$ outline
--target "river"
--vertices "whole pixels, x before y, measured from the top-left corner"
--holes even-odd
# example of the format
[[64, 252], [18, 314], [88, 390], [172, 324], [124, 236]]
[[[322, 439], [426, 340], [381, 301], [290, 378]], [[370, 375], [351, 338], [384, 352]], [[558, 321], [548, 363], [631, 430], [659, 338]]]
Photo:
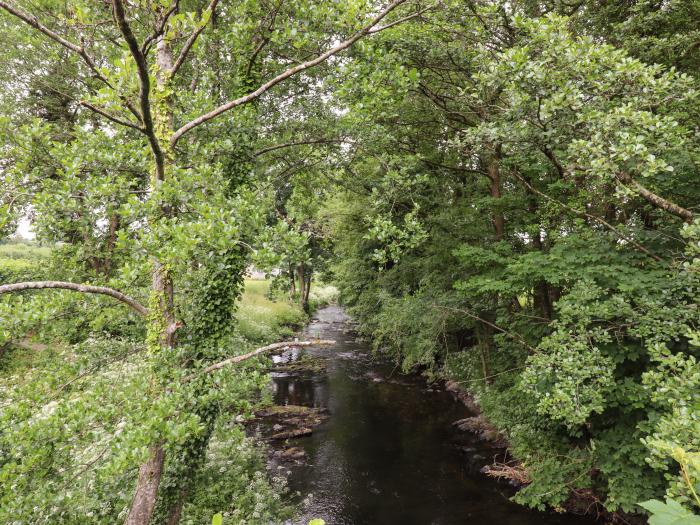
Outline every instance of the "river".
[[305, 353], [325, 360], [326, 368], [312, 372], [274, 373], [272, 386], [275, 403], [328, 409], [330, 417], [314, 429], [312, 436], [295, 439], [291, 444], [305, 451], [305, 461], [297, 465], [273, 464], [271, 468], [285, 470], [291, 490], [309, 498], [301, 516], [293, 525], [305, 525], [311, 518], [322, 518], [330, 525], [562, 525], [592, 524], [592, 520], [573, 516], [531, 511], [508, 501], [514, 490], [507, 483], [489, 479], [479, 470], [492, 461], [496, 451], [470, 434], [456, 429], [451, 423], [474, 414], [439, 387], [431, 387], [419, 376], [401, 374], [391, 365], [373, 356], [367, 344], [356, 340], [343, 309], [330, 305], [318, 312], [305, 330], [305, 336], [336, 340], [334, 347], [316, 347], [291, 351], [276, 357], [277, 361], [294, 360]]

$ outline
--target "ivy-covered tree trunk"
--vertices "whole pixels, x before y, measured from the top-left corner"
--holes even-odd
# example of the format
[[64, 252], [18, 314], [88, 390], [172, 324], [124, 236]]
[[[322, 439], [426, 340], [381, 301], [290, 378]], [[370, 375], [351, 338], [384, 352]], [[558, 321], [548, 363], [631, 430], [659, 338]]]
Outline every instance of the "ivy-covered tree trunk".
[[[173, 129], [173, 115], [172, 102], [169, 92], [170, 73], [173, 66], [172, 52], [165, 38], [160, 38], [157, 44], [156, 66], [157, 70], [155, 95], [154, 132], [151, 141], [157, 142], [152, 147], [154, 155], [154, 167], [151, 179], [151, 194], [159, 189], [168, 174], [167, 169], [172, 161], [169, 142]], [[149, 352], [169, 354], [174, 347], [178, 325], [174, 308], [174, 290], [173, 281], [169, 271], [160, 261], [154, 259], [152, 275], [150, 332], [158, 335], [158, 341], [149, 341]], [[130, 511], [126, 521], [126, 525], [147, 525], [151, 520], [158, 497], [158, 492], [164, 470], [166, 455], [161, 444], [156, 443], [151, 446], [149, 460], [141, 466]], [[175, 212], [170, 206], [161, 203], [157, 216], [150, 218], [151, 227], [156, 228], [161, 218], [171, 218]], [[154, 377], [155, 389], [164, 391], [166, 386]]]

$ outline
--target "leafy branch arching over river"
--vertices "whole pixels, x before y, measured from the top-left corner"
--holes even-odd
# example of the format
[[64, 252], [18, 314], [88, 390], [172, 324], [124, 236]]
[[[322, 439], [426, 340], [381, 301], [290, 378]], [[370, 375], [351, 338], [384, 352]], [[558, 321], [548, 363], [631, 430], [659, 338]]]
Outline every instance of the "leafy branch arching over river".
[[[270, 473], [267, 455], [243, 426], [270, 407], [270, 358], [255, 349], [290, 341], [319, 306], [338, 299], [357, 323], [356, 331], [400, 373], [422, 374], [433, 390], [447, 387], [481, 413], [456, 427], [496, 437], [509, 453], [489, 457], [489, 475], [519, 485], [513, 501], [541, 512], [565, 511], [625, 522], [697, 523], [700, 510], [700, 313], [699, 54], [699, 0], [396, 0], [392, 1], [228, 0], [0, 0], [0, 377], [0, 523], [207, 523], [220, 512], [224, 523], [281, 523], [301, 513], [283, 478]], [[370, 505], [354, 519], [392, 523]], [[459, 495], [445, 487], [452, 507]], [[460, 509], [444, 520], [458, 524]]]

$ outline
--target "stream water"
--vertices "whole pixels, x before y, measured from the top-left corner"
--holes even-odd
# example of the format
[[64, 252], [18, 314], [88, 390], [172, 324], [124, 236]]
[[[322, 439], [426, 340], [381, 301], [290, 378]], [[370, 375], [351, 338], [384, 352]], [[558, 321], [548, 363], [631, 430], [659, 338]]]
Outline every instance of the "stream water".
[[323, 518], [327, 525], [561, 525], [592, 524], [591, 520], [568, 515], [547, 514], [527, 510], [509, 501], [514, 489], [507, 484], [488, 478], [480, 471], [498, 452], [469, 433], [460, 431], [452, 425], [454, 421], [472, 415], [468, 409], [439, 387], [429, 387], [422, 377], [403, 375], [372, 355], [367, 344], [356, 341], [342, 308], [331, 306], [319, 311], [305, 330], [305, 336], [336, 340], [334, 347], [315, 347], [291, 351], [276, 357], [276, 361], [294, 360], [305, 354], [325, 359], [326, 368], [310, 372], [274, 373], [272, 387], [276, 403], [329, 409], [330, 417], [314, 429], [313, 435], [293, 440], [289, 443], [304, 450], [305, 461], [296, 465], [271, 463], [270, 468], [285, 470], [291, 490], [310, 497], [295, 525], [305, 525], [311, 518]]

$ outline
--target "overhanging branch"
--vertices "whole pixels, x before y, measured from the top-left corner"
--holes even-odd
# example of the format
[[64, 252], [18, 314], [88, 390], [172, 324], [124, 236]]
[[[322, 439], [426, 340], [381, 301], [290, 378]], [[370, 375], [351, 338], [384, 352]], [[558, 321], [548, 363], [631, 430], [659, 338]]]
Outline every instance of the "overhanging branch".
[[0, 285], [0, 294], [39, 289], [65, 289], [83, 293], [89, 293], [109, 296], [127, 305], [142, 316], [148, 316], [148, 309], [132, 298], [116, 290], [105, 287], [59, 281], [33, 281], [29, 282], [22, 282], [4, 285]]
[[272, 344], [259, 348], [248, 353], [232, 357], [207, 367], [192, 375], [188, 376], [183, 380], [186, 382], [190, 381], [201, 374], [207, 374], [225, 367], [231, 364], [242, 362], [260, 354], [271, 351], [284, 348], [300, 347], [322, 345], [332, 345], [336, 342], [332, 340], [313, 340], [309, 341], [303, 341], [281, 342]]
[[400, 5], [406, 2], [406, 0], [395, 0], [373, 18], [370, 22], [348, 39], [329, 49], [315, 58], [304, 62], [286, 70], [262, 85], [252, 92], [222, 105], [207, 113], [198, 117], [179, 128], [171, 137], [171, 144], [173, 147], [183, 135], [194, 128], [211, 120], [231, 109], [256, 99], [273, 87], [287, 79], [324, 62], [329, 58], [352, 46], [357, 41], [371, 32], [374, 27], [391, 12]]
[[616, 178], [625, 185], [629, 186], [637, 193], [654, 206], [667, 212], [677, 216], [689, 224], [693, 222], [693, 213], [689, 210], [682, 207], [654, 193], [632, 178], [629, 174], [620, 172], [616, 174]]

